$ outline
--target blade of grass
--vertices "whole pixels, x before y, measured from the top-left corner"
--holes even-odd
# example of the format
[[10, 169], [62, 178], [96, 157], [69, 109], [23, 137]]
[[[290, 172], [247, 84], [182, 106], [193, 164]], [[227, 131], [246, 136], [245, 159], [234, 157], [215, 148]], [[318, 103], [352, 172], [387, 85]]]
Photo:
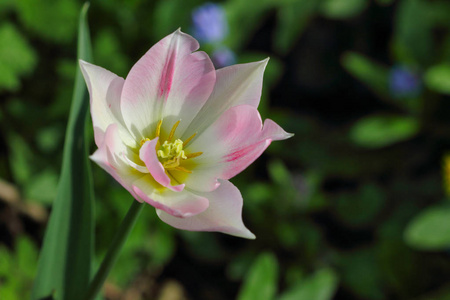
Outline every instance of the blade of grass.
[[100, 291], [110, 271], [114, 265], [127, 238], [135, 224], [138, 217], [144, 206], [144, 204], [137, 201], [133, 199], [131, 205], [127, 214], [121, 224], [116, 234], [100, 267], [90, 285], [88, 291], [83, 299], [86, 300], [91, 300], [95, 299]]
[[[66, 133], [61, 174], [59, 181], [56, 199], [54, 201], [50, 218], [45, 235], [39, 261], [37, 273], [32, 292], [32, 300], [50, 297], [67, 300], [76, 299], [86, 290], [89, 283], [92, 268], [91, 264], [93, 253], [94, 237], [93, 214], [93, 200], [92, 176], [88, 156], [88, 149], [86, 141], [86, 125], [89, 106], [89, 101], [84, 82], [79, 68], [77, 68], [72, 104]], [[91, 48], [88, 25], [86, 17], [89, 5], [86, 3], [81, 10], [79, 22], [78, 49], [78, 58], [87, 61], [91, 61]]]

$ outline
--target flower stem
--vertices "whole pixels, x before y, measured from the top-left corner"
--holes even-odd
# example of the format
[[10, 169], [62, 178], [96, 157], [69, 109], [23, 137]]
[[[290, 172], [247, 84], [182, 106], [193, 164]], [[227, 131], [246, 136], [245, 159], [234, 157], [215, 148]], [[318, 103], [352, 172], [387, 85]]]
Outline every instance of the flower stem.
[[118, 255], [130, 232], [134, 225], [139, 214], [144, 206], [145, 205], [137, 201], [133, 200], [133, 202], [129, 209], [116, 234], [101, 265], [94, 278], [91, 282], [88, 290], [84, 300], [91, 300], [95, 299], [115, 262], [116, 262]]

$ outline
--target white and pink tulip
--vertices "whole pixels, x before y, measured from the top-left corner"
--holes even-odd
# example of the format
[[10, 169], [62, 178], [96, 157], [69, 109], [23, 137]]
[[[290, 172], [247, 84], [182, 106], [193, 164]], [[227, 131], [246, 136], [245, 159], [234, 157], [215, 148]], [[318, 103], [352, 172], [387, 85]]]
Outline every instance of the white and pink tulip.
[[242, 171], [262, 154], [272, 141], [286, 139], [292, 136], [271, 120], [265, 120], [264, 125], [257, 110], [261, 95], [263, 75], [268, 59], [258, 62], [230, 66], [216, 70], [207, 54], [197, 50], [200, 46], [194, 38], [178, 30], [157, 43], [134, 65], [125, 80], [109, 71], [80, 60], [81, 68], [90, 93], [90, 103], [96, 143], [98, 149], [90, 158], [109, 173], [140, 202], [145, 202], [155, 207], [158, 215], [163, 221], [176, 228], [195, 231], [217, 231], [246, 238], [256, 237], [244, 226], [242, 219], [243, 199], [238, 189], [228, 180]]

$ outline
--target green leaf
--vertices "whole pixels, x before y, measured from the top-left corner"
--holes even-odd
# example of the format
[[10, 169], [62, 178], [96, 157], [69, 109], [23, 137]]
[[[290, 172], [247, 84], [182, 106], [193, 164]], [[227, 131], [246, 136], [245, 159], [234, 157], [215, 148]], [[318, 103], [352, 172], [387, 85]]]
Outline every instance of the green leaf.
[[[37, 274], [32, 292], [32, 299], [39, 299], [53, 295], [55, 299], [62, 299], [66, 300], [79, 299], [79, 295], [87, 289], [91, 273], [91, 260], [93, 249], [93, 201], [92, 178], [88, 156], [88, 149], [85, 137], [87, 117], [89, 105], [85, 84], [79, 68], [77, 72], [71, 110], [66, 134], [63, 157], [63, 163], [56, 198], [54, 202], [48, 226], [45, 234], [43, 246], [40, 256]], [[88, 7], [86, 3], [80, 13], [78, 44], [78, 58], [91, 62], [91, 51], [88, 27], [86, 17]]]
[[4, 247], [0, 245], [0, 276], [1, 280], [0, 289], [0, 293], [1, 299], [15, 300], [28, 299], [30, 295], [30, 291], [33, 279], [36, 271], [37, 253], [36, 247], [28, 237], [19, 235], [16, 238], [14, 247], [14, 251], [10, 252]]
[[435, 57], [429, 53], [434, 53], [433, 48], [432, 21], [430, 11], [430, 1], [420, 0], [403, 0], [398, 5], [396, 14], [397, 14], [394, 30], [392, 46], [396, 61], [402, 64], [417, 65], [428, 65]]
[[[29, 280], [34, 277], [36, 269], [37, 255], [37, 251], [35, 246], [31, 240], [23, 236], [22, 236], [17, 239], [16, 244], [16, 259], [17, 269], [22, 273], [23, 273], [22, 277], [26, 278]], [[28, 292], [30, 287], [27, 287]]]
[[31, 31], [48, 40], [59, 42], [68, 42], [72, 41], [76, 33], [77, 23], [78, 3], [73, 0], [42, 0], [38, 1], [32, 0], [16, 0], [16, 4], [18, 13], [19, 20]]
[[450, 207], [436, 206], [438, 207], [432, 207], [422, 212], [411, 221], [405, 231], [404, 238], [409, 245], [418, 249], [427, 250], [442, 250], [450, 248]]
[[[96, 57], [96, 63], [99, 65], [109, 65], [108, 69], [117, 74], [126, 74], [128, 70], [130, 64], [127, 58], [123, 53], [121, 49], [121, 42], [120, 42], [117, 34], [112, 30], [103, 30], [97, 34], [96, 38], [94, 42], [93, 49], [94, 57]], [[165, 36], [167, 33], [161, 36]]]
[[430, 89], [439, 93], [450, 95], [450, 64], [442, 64], [434, 66], [428, 69], [425, 74], [424, 79], [426, 85]]
[[[185, 23], [186, 21], [187, 14], [178, 8], [183, 5], [184, 9], [189, 10], [180, 0], [167, 0], [165, 1], [158, 1], [155, 6], [154, 13], [155, 24], [159, 24], [154, 28], [153, 32], [158, 39], [162, 36], [166, 36], [166, 35], [182, 25], [183, 24], [176, 24], [175, 19], [178, 22]], [[187, 4], [191, 4], [187, 0]]]
[[363, 147], [372, 148], [378, 148], [387, 146], [412, 138], [419, 130], [419, 125], [416, 119], [410, 117], [389, 115], [383, 115], [373, 115], [362, 119], [353, 126], [350, 133], [351, 140], [356, 144]]
[[344, 68], [353, 76], [365, 84], [373, 91], [379, 96], [384, 97], [388, 95], [388, 68], [360, 54], [353, 52], [347, 52], [341, 57], [341, 62]]
[[235, 50], [244, 47], [248, 42], [248, 38], [260, 25], [264, 16], [273, 8], [280, 4], [283, 1], [277, 0], [248, 0], [244, 1], [238, 0], [231, 0], [224, 3], [224, 7], [227, 17], [229, 25], [229, 32], [234, 33], [228, 35], [225, 42], [230, 48]]
[[9, 90], [17, 90], [20, 86], [20, 77], [31, 72], [36, 64], [36, 56], [34, 51], [23, 36], [16, 28], [13, 24], [5, 23], [0, 26], [0, 90], [4, 89]]
[[352, 226], [358, 226], [367, 225], [376, 218], [382, 208], [386, 198], [386, 194], [384, 190], [372, 183], [362, 185], [355, 193], [343, 193], [338, 196], [336, 200], [332, 201], [336, 205], [335, 211], [339, 219]]
[[9, 252], [5, 246], [4, 245], [0, 245], [0, 257], [2, 257], [2, 259], [0, 261], [0, 277], [6, 277], [9, 273], [12, 268], [12, 264], [13, 264], [11, 256]]
[[275, 46], [281, 53], [286, 53], [295, 43], [309, 22], [314, 16], [321, 2], [313, 0], [300, 0], [298, 1], [293, 1], [282, 6], [279, 8], [277, 16], [277, 28], [274, 36]]
[[30, 178], [32, 173], [32, 159], [34, 158], [33, 153], [26, 141], [16, 134], [11, 132], [8, 136], [8, 147], [9, 145], [11, 156], [10, 154], [9, 160], [14, 178], [14, 180], [22, 185], [26, 185]]
[[36, 139], [36, 143], [40, 150], [48, 153], [52, 151], [57, 150], [60, 146], [63, 140], [64, 134], [63, 128], [57, 125], [53, 125], [45, 128], [40, 129], [36, 134], [35, 139]]
[[311, 276], [301, 281], [295, 286], [283, 294], [278, 300], [328, 300], [332, 299], [336, 291], [338, 284], [338, 278], [334, 271], [330, 269], [326, 268], [317, 271]]
[[326, 0], [322, 3], [321, 10], [322, 14], [328, 18], [337, 19], [344, 19], [353, 17], [357, 15], [363, 11], [367, 7], [368, 1], [366, 0]]
[[341, 285], [347, 290], [354, 294], [356, 299], [379, 300], [387, 299], [385, 290], [379, 287], [383, 286], [384, 279], [380, 264], [374, 248], [359, 247], [357, 250], [343, 252], [340, 256], [336, 257], [336, 264], [339, 270]]
[[57, 190], [58, 178], [57, 173], [50, 169], [47, 169], [32, 177], [30, 181], [25, 185], [25, 194], [26, 198], [35, 201], [45, 204], [51, 204], [55, 198]]
[[432, 27], [436, 26], [440, 26], [449, 28], [450, 24], [450, 20], [448, 16], [450, 15], [450, 4], [448, 1], [444, 0], [442, 1], [435, 1], [429, 2], [427, 3], [428, 7], [427, 14], [429, 17], [430, 22]]
[[269, 300], [274, 299], [276, 293], [278, 278], [278, 263], [276, 257], [271, 253], [264, 253], [258, 256], [248, 272], [247, 277], [239, 293], [238, 300], [251, 300], [255, 299], [262, 300]]
[[269, 161], [268, 168], [269, 174], [274, 183], [275, 183], [282, 187], [287, 188], [292, 188], [292, 176], [288, 169], [286, 167], [281, 160], [274, 160], [270, 162]]
[[11, 12], [10, 11], [14, 10], [15, 6], [15, 0], [2, 0], [0, 3], [0, 17], [2, 17], [7, 14]]

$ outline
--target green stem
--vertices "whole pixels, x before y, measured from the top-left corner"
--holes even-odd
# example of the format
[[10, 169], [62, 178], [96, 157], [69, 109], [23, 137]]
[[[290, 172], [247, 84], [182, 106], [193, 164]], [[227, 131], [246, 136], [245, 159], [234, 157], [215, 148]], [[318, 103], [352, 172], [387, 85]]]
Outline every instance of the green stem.
[[95, 299], [115, 262], [116, 262], [118, 255], [130, 232], [134, 225], [139, 214], [144, 206], [144, 204], [140, 203], [134, 199], [133, 202], [128, 211], [127, 214], [122, 222], [118, 231], [115, 236], [111, 245], [100, 267], [90, 285], [86, 295], [85, 300], [91, 300]]

